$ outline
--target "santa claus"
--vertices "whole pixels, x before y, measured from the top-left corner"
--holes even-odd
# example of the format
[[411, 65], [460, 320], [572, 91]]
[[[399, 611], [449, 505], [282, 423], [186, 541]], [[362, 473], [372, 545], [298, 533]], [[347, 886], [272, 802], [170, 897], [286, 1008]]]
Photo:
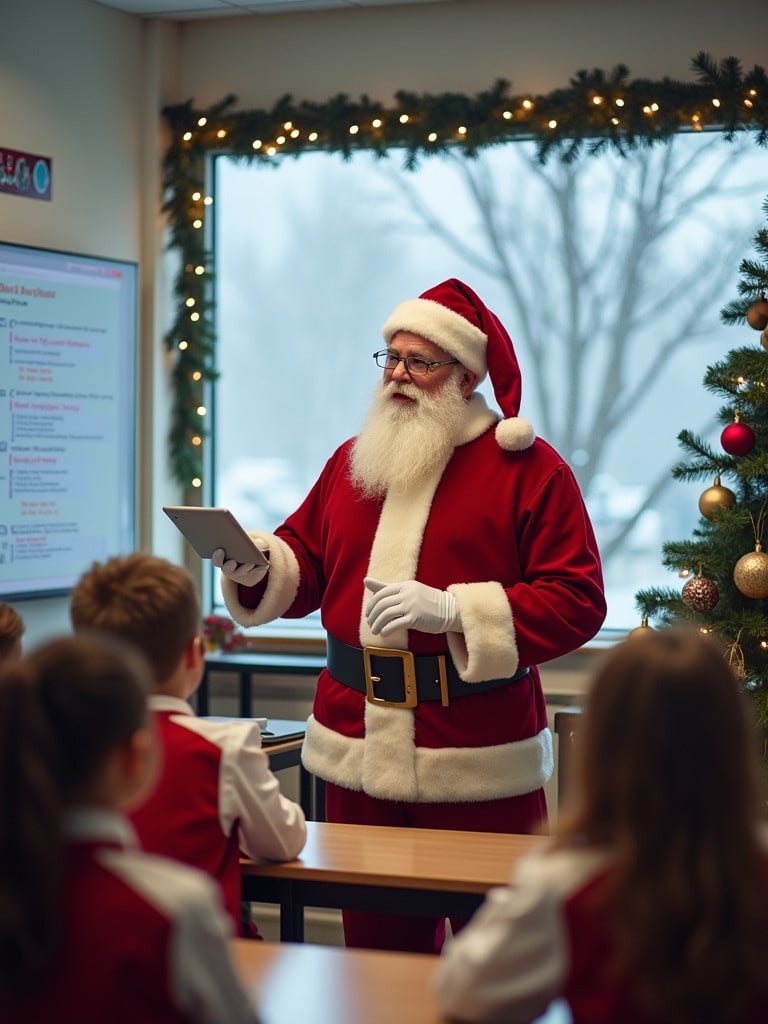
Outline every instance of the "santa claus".
[[[333, 453], [302, 505], [273, 533], [251, 532], [269, 558], [269, 569], [232, 562], [219, 550], [212, 561], [223, 570], [222, 590], [230, 614], [243, 626], [261, 625], [279, 616], [299, 618], [319, 608], [327, 635], [327, 668], [320, 673], [302, 754], [304, 767], [325, 781], [327, 820], [483, 831], [526, 832], [541, 829], [547, 817], [543, 786], [553, 771], [552, 740], [537, 665], [577, 649], [598, 632], [606, 611], [598, 549], [578, 485], [563, 458], [520, 416], [521, 374], [511, 341], [502, 324], [467, 284], [452, 278], [397, 306], [382, 327], [386, 348], [373, 355], [384, 374], [363, 429]], [[439, 947], [440, 921], [345, 911], [346, 944], [433, 952]], [[476, 387], [488, 374], [503, 417], [490, 409]]]

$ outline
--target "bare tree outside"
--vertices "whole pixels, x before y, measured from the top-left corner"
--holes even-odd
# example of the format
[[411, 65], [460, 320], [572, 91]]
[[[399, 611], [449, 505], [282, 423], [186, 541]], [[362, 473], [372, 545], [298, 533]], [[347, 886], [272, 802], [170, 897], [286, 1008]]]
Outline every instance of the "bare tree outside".
[[[734, 283], [741, 254], [751, 238], [765, 189], [756, 146], [749, 138], [729, 142], [714, 134], [685, 136], [623, 158], [613, 155], [539, 164], [533, 144], [515, 143], [489, 149], [471, 160], [457, 152], [425, 160], [414, 170], [403, 170], [395, 152], [382, 160], [363, 152], [346, 161], [331, 154], [312, 154], [265, 169], [222, 161], [216, 189], [220, 372], [215, 408], [216, 496], [238, 510], [249, 525], [271, 528], [294, 507], [337, 444], [357, 431], [378, 375], [370, 356], [381, 344], [380, 326], [395, 304], [452, 275], [468, 281], [503, 320], [512, 335], [523, 373], [523, 414], [565, 457], [576, 473], [593, 517], [606, 570], [610, 626], [631, 627], [634, 590], [661, 579], [661, 537], [688, 530], [697, 517], [696, 495], [672, 483], [670, 467], [678, 458], [676, 435], [684, 425], [697, 422], [701, 435], [712, 431], [716, 406], [701, 398], [701, 380], [706, 366], [733, 343], [718, 314]], [[286, 507], [259, 500], [277, 488]]]

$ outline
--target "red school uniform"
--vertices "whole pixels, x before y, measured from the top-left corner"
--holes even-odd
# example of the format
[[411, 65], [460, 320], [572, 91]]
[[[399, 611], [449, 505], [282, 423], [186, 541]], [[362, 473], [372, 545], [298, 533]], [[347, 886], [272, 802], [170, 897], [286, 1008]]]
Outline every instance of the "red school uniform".
[[64, 932], [51, 977], [16, 994], [0, 993], [2, 1024], [48, 1024], [52, 1021], [106, 1024], [255, 1024], [256, 1016], [234, 973], [227, 945], [232, 928], [221, 906], [220, 892], [211, 880], [202, 873], [140, 850], [131, 826], [121, 815], [100, 809], [83, 808], [67, 817], [68, 846], [65, 859]]
[[299, 805], [285, 797], [262, 749], [258, 724], [243, 720], [212, 721], [196, 716], [187, 702], [178, 698], [156, 695], [150, 697], [150, 708], [154, 711], [161, 741], [162, 773], [153, 793], [130, 816], [144, 849], [197, 867], [216, 879], [222, 888], [225, 908], [239, 931], [241, 896], [240, 853], [253, 859], [284, 860], [296, 858], [306, 842], [306, 820]]

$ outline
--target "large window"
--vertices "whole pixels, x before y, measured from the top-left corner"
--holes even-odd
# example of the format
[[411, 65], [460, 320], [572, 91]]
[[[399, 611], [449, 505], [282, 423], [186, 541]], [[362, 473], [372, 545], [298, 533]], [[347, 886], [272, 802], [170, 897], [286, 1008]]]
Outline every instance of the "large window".
[[669, 469], [680, 458], [675, 436], [686, 426], [717, 443], [716, 402], [700, 385], [706, 367], [731, 348], [752, 341], [720, 323], [719, 310], [735, 293], [739, 263], [749, 249], [765, 192], [764, 156], [750, 139], [728, 143], [715, 133], [692, 133], [624, 158], [611, 154], [567, 164], [554, 157], [540, 165], [532, 143], [513, 143], [485, 150], [473, 160], [457, 153], [426, 159], [414, 170], [404, 170], [395, 151], [383, 159], [362, 151], [349, 160], [323, 153], [284, 158], [272, 166], [246, 164], [223, 156], [215, 158], [218, 370], [215, 401], [214, 501], [231, 507], [247, 526], [272, 529], [299, 503], [334, 447], [358, 430], [379, 373], [370, 356], [382, 344], [380, 327], [395, 304], [452, 275], [467, 281], [502, 319], [513, 339], [523, 373], [522, 415], [566, 458], [580, 481], [597, 533], [605, 569], [609, 609], [606, 628], [624, 630], [638, 623], [633, 594], [641, 587], [671, 582], [660, 561], [663, 541], [688, 535], [699, 514], [696, 502], [704, 487], [674, 482]]

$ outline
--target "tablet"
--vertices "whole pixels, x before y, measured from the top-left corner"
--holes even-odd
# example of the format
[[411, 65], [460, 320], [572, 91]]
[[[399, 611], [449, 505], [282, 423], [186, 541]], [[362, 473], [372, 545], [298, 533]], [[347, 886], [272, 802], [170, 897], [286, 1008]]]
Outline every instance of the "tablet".
[[252, 563], [256, 565], [268, 565], [268, 559], [247, 533], [229, 509], [220, 507], [162, 506], [164, 511], [202, 558], [211, 558], [217, 547], [225, 550], [227, 560], [233, 559], [240, 563]]

